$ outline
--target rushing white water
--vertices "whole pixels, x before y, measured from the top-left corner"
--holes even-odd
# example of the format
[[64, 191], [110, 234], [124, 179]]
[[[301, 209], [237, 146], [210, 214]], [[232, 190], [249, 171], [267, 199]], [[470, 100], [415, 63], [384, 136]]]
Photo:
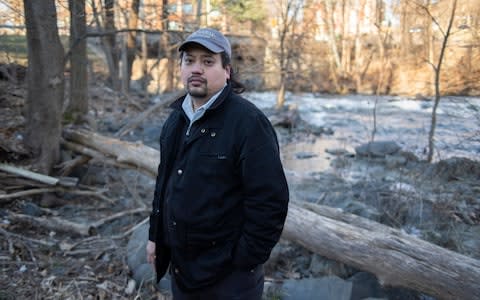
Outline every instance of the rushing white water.
[[[404, 150], [414, 152], [420, 159], [425, 159], [428, 143], [428, 135], [430, 130], [433, 101], [418, 100], [389, 96], [377, 96], [354, 95], [341, 96], [302, 94], [287, 94], [286, 105], [293, 105], [297, 107], [303, 120], [315, 126], [321, 126], [325, 128], [331, 128], [334, 132], [333, 136], [325, 135], [310, 142], [303, 142], [292, 145], [287, 145], [283, 150], [287, 168], [302, 172], [310, 172], [321, 171], [329, 166], [329, 155], [325, 153], [326, 149], [343, 149], [352, 152], [355, 147], [371, 140], [374, 127], [376, 141], [392, 140], [398, 143]], [[435, 160], [444, 159], [455, 156], [477, 159], [480, 152], [480, 98], [470, 97], [442, 97], [437, 112], [437, 122], [435, 134]], [[249, 93], [244, 95], [262, 109], [274, 106], [276, 97], [275, 93]], [[300, 153], [311, 153], [312, 158], [300, 160], [295, 158]]]

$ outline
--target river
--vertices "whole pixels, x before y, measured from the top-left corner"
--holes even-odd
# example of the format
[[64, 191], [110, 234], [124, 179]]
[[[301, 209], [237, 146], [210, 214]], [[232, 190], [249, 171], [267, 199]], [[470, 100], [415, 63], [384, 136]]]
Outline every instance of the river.
[[[403, 150], [412, 152], [422, 159], [426, 159], [429, 133], [431, 125], [431, 120], [433, 101], [411, 99], [403, 97], [383, 96], [349, 95], [343, 96], [306, 94], [287, 94], [285, 106], [297, 106], [301, 119], [312, 125], [332, 129], [334, 134], [286, 145], [282, 149], [285, 167], [289, 171], [301, 174], [324, 171], [329, 166], [332, 156], [324, 151], [328, 149], [343, 149], [353, 153], [355, 147], [371, 140], [373, 130], [376, 126], [375, 141], [392, 140], [397, 142]], [[455, 156], [477, 159], [480, 152], [480, 98], [470, 97], [442, 97], [437, 112], [437, 124], [435, 134], [435, 148], [434, 157], [435, 161]], [[263, 92], [261, 93], [246, 93], [246, 97], [262, 109], [274, 106], [276, 97], [274, 93]], [[303, 154], [309, 159], [298, 159], [299, 154]]]

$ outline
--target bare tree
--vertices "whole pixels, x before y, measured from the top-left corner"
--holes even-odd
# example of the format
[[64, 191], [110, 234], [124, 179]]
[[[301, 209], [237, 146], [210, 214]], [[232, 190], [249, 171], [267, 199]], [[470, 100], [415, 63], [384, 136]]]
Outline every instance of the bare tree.
[[54, 165], [58, 162], [60, 153], [60, 146], [62, 107], [64, 92], [64, 51], [60, 41], [57, 25], [56, 10], [54, 0], [38, 0], [34, 1], [24, 0], [25, 22], [27, 29], [28, 57], [28, 90], [26, 102], [26, 142], [33, 152], [35, 159], [35, 168], [40, 172], [48, 174], [52, 171]]
[[[127, 50], [127, 66], [125, 80], [125, 88], [127, 91], [130, 84], [130, 80], [132, 73], [132, 68], [134, 60], [136, 55], [137, 47], [136, 48], [137, 31], [133, 30], [127, 33], [127, 45], [126, 43]], [[138, 25], [139, 18], [139, 14], [140, 0], [133, 0], [131, 4], [131, 9], [129, 12], [128, 29], [137, 29]]]
[[435, 23], [441, 33], [442, 37], [440, 51], [439, 56], [436, 62], [430, 61], [430, 63], [434, 71], [435, 78], [434, 82], [435, 92], [435, 97], [434, 104], [432, 110], [431, 122], [430, 129], [428, 137], [428, 153], [427, 158], [428, 162], [432, 162], [433, 158], [434, 148], [434, 139], [437, 120], [437, 109], [441, 99], [440, 90], [440, 83], [441, 69], [444, 59], [445, 53], [447, 46], [448, 40], [451, 34], [451, 30], [453, 25], [456, 12], [457, 4], [457, 0], [451, 0], [451, 7], [450, 16], [448, 20], [448, 24], [446, 30], [444, 31], [438, 20], [433, 16], [431, 12], [427, 6], [422, 6], [425, 11], [425, 13], [429, 15], [433, 23]]
[[169, 23], [168, 18], [169, 14], [168, 7], [168, 0], [162, 0], [162, 19], [161, 26], [162, 24], [161, 30], [163, 30], [161, 41], [161, 48], [164, 49], [165, 56], [167, 59], [167, 81], [165, 85], [165, 91], [173, 91], [175, 87], [175, 67], [177, 63], [176, 56], [176, 52], [177, 53], [175, 48], [171, 46], [172, 42], [168, 31], [169, 27]]
[[302, 54], [303, 36], [299, 24], [300, 15], [304, 6], [303, 1], [289, 0], [281, 0], [277, 2], [278, 16], [277, 26], [278, 36], [278, 49], [274, 54], [278, 62], [279, 68], [279, 86], [277, 96], [276, 107], [280, 108], [284, 106], [287, 82], [293, 56]]
[[70, 100], [65, 112], [65, 117], [75, 122], [80, 122], [84, 121], [84, 117], [88, 112], [88, 105], [87, 88], [88, 82], [87, 69], [86, 34], [86, 23], [85, 0], [69, 0], [70, 18], [71, 16], [70, 29]]
[[357, 16], [356, 20], [356, 24], [354, 38], [354, 66], [353, 75], [355, 82], [355, 88], [357, 92], [360, 90], [363, 79], [363, 74], [365, 73], [365, 69], [369, 67], [369, 62], [365, 62], [363, 58], [364, 53], [361, 41], [361, 34], [360, 29], [366, 18], [365, 14], [366, 4], [366, 0], [359, 0], [355, 6], [355, 11]]
[[[339, 84], [339, 80], [337, 70], [341, 69], [341, 59], [336, 40], [335, 25], [334, 14], [336, 1], [335, 3], [333, 0], [322, 0], [324, 7], [324, 20], [328, 34], [328, 43], [330, 50], [330, 55], [328, 60], [330, 67], [332, 80], [336, 91], [340, 91], [342, 89]], [[343, 46], [346, 47], [346, 45]]]
[[115, 90], [120, 90], [119, 69], [119, 60], [118, 49], [116, 43], [115, 21], [114, 0], [104, 0], [104, 13], [102, 19], [101, 11], [98, 10], [95, 0], [91, 0], [91, 5], [94, 19], [98, 29], [105, 31], [105, 35], [101, 37], [103, 49], [104, 51], [109, 71], [109, 81]]

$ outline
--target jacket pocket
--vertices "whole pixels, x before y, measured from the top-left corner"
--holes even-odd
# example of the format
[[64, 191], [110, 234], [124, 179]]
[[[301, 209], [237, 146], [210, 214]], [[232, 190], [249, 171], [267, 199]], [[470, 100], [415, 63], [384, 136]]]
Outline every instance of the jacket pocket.
[[210, 164], [216, 165], [220, 165], [228, 163], [228, 157], [226, 153], [200, 153], [201, 158], [205, 163]]
[[232, 230], [227, 231], [223, 231], [219, 228], [207, 229], [203, 229], [191, 228], [186, 230], [186, 239], [188, 247], [201, 248], [210, 248], [215, 247], [234, 240], [235, 234]]
[[231, 168], [229, 158], [227, 154], [223, 153], [200, 153], [198, 166], [203, 166], [197, 171], [207, 178], [211, 177], [218, 178], [225, 178], [231, 173]]

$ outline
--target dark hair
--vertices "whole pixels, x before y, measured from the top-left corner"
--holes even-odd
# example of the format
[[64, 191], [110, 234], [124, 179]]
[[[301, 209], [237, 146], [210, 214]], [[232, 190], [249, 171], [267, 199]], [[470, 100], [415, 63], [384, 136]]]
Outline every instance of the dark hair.
[[237, 75], [239, 73], [235, 72], [231, 63], [231, 58], [225, 53], [227, 52], [222, 52], [221, 54], [222, 62], [222, 66], [224, 69], [228, 65], [230, 65], [230, 78], [228, 81], [232, 86], [233, 91], [238, 94], [240, 94], [244, 92], [246, 88], [244, 84], [239, 81], [238, 82]]
[[[230, 57], [225, 53], [227, 52], [222, 52], [221, 54], [220, 52], [222, 63], [222, 67], [225, 68], [229, 65], [230, 65], [230, 78], [227, 82], [231, 84], [232, 88], [235, 93], [240, 94], [244, 92], [246, 88], [244, 84], [239, 81], [238, 82], [237, 76], [238, 72], [234, 71], [233, 66], [232, 66]], [[182, 59], [185, 52], [186, 51], [180, 51], [180, 63]]]

